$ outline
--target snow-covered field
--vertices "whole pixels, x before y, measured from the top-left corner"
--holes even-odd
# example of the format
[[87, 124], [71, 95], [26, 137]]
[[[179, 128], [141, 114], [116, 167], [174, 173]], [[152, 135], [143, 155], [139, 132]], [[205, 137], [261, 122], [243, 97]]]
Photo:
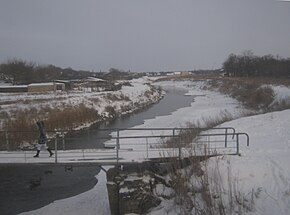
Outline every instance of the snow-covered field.
[[[290, 161], [290, 134], [289, 130], [290, 122], [290, 110], [286, 110], [282, 111], [247, 117], [243, 117], [251, 112], [245, 109], [235, 100], [219, 93], [210, 91], [201, 90], [202, 82], [195, 83], [189, 82], [162, 82], [157, 84], [165, 87], [186, 88], [189, 95], [195, 95], [194, 100], [190, 107], [181, 108], [170, 115], [157, 117], [153, 119], [146, 120], [144, 124], [136, 127], [148, 128], [153, 127], [182, 127], [188, 122], [203, 124], [206, 119], [217, 117], [223, 113], [227, 113], [236, 119], [223, 124], [220, 126], [230, 126], [234, 127], [241, 132], [247, 132], [250, 136], [250, 147], [241, 146], [241, 156], [225, 156], [219, 160], [220, 174], [226, 177], [230, 168], [233, 180], [238, 183], [239, 190], [246, 194], [253, 192], [259, 191], [255, 200], [255, 206], [249, 214], [280, 214], [285, 215], [289, 214], [290, 206], [290, 170], [289, 165]], [[92, 190], [71, 198], [56, 201], [47, 206], [37, 210], [25, 213], [26, 214], [103, 214], [109, 214], [108, 202], [102, 198], [106, 191], [104, 183], [105, 181], [105, 174], [98, 175], [99, 182]], [[176, 208], [173, 200], [163, 200], [162, 204], [151, 211], [150, 215], [176, 214]], [[275, 88], [276, 98], [289, 98], [290, 94], [289, 88]], [[209, 162], [209, 168], [215, 165], [215, 158], [211, 158]], [[99, 189], [103, 189], [101, 193]]]

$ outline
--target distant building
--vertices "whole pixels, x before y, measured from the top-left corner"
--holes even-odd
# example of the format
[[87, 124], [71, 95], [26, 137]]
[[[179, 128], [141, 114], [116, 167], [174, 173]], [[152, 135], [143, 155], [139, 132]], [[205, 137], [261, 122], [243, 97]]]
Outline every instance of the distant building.
[[173, 76], [174, 74], [174, 72], [166, 72], [166, 76]]
[[51, 83], [37, 83], [29, 84], [28, 87], [28, 92], [48, 92], [50, 91], [63, 90], [61, 91], [65, 90], [65, 84], [63, 83], [49, 82]]
[[0, 93], [13, 93], [30, 92], [47, 92], [60, 90], [63, 91], [65, 90], [65, 84], [63, 83], [52, 82], [50, 83], [35, 83], [27, 85], [18, 85], [4, 86], [0, 86]]
[[99, 91], [97, 92], [104, 91], [113, 91], [117, 89], [115, 85], [112, 82], [105, 80], [93, 77], [88, 77], [88, 78], [80, 80], [80, 82], [78, 84], [79, 87], [83, 89], [90, 89], [90, 91]]
[[15, 93], [24, 92], [28, 92], [28, 86], [26, 85], [17, 85], [13, 86], [0, 86], [0, 93]]
[[185, 76], [187, 76], [191, 74], [189, 71], [182, 71], [180, 75]]
[[56, 84], [60, 83], [65, 85], [65, 90], [73, 90], [74, 86], [74, 85], [73, 81], [67, 80], [55, 80], [54, 82], [58, 83]]

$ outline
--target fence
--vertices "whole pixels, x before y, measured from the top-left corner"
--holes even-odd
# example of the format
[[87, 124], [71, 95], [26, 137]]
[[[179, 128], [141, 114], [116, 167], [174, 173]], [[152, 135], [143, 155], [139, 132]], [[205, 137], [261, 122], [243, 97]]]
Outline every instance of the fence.
[[[0, 142], [1, 146], [0, 157], [0, 162], [9, 163], [59, 163], [82, 162], [94, 162], [116, 164], [124, 162], [141, 162], [148, 160], [159, 158], [170, 157], [182, 158], [192, 156], [216, 155], [227, 154], [236, 155], [240, 154], [240, 144], [244, 143], [249, 147], [249, 136], [245, 133], [237, 133], [233, 127], [221, 127], [219, 128], [157, 128], [103, 129], [84, 131], [82, 137], [73, 135], [69, 135], [69, 131], [46, 131], [49, 137], [49, 144], [54, 150], [54, 157], [50, 158], [42, 152], [40, 158], [33, 158], [34, 151], [24, 147], [21, 149], [15, 147], [21, 139], [23, 133], [24, 141], [29, 140], [33, 143], [37, 143], [37, 132], [33, 131], [0, 131]], [[89, 140], [95, 144], [85, 145]]]

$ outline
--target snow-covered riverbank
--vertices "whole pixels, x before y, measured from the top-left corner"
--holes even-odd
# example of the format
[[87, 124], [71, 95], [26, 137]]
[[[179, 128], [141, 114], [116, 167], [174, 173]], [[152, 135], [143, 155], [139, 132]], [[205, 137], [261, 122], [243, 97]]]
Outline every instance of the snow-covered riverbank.
[[[105, 120], [113, 117], [111, 113], [112, 109], [115, 114], [121, 115], [131, 113], [143, 107], [156, 102], [161, 98], [161, 92], [152, 87], [147, 78], [139, 78], [127, 82], [127, 84], [122, 85], [121, 90], [115, 91], [96, 92], [86, 91], [81, 91], [77, 90], [64, 92], [65, 91], [41, 93], [4, 93], [0, 94], [1, 101], [0, 102], [1, 107], [0, 112], [1, 116], [0, 125], [2, 125], [4, 121], [11, 118], [15, 118], [18, 112], [30, 114], [32, 113], [39, 114], [34, 117], [36, 118], [45, 118], [46, 115], [50, 110], [55, 111], [70, 107], [77, 107], [80, 105], [90, 108], [95, 109], [100, 117], [100, 120]], [[82, 127], [86, 127], [95, 122], [88, 122], [73, 128], [76, 129]]]
[[[89, 127], [93, 124], [108, 121], [124, 115], [130, 114], [143, 109], [159, 101], [163, 96], [161, 91], [149, 84], [152, 82], [145, 77], [144, 78], [134, 79], [130, 81], [123, 82], [120, 90], [116, 91], [92, 92], [75, 90], [64, 92], [28, 93], [1, 93], [0, 96], [0, 130], [20, 131], [30, 131], [35, 130], [35, 121], [42, 120], [45, 122], [46, 130], [78, 130]], [[31, 133], [30, 137], [21, 137], [19, 142], [11, 144], [12, 149], [22, 148], [31, 149], [36, 142], [31, 140], [35, 137]], [[0, 150], [7, 150], [3, 144]], [[54, 136], [47, 133], [52, 137]]]

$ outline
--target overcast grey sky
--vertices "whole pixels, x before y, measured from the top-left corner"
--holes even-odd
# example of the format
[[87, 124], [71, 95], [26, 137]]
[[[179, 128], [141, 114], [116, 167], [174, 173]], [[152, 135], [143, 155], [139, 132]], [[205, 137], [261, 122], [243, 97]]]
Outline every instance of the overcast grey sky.
[[41, 64], [52, 64], [62, 67], [99, 71], [104, 71], [112, 67], [134, 71], [157, 71], [203, 69], [219, 68], [230, 53], [240, 53], [245, 50], [252, 50], [256, 55], [272, 54], [290, 58], [290, 2], [280, 2], [273, 0], [0, 0], [0, 62], [4, 62], [8, 59], [16, 57]]

